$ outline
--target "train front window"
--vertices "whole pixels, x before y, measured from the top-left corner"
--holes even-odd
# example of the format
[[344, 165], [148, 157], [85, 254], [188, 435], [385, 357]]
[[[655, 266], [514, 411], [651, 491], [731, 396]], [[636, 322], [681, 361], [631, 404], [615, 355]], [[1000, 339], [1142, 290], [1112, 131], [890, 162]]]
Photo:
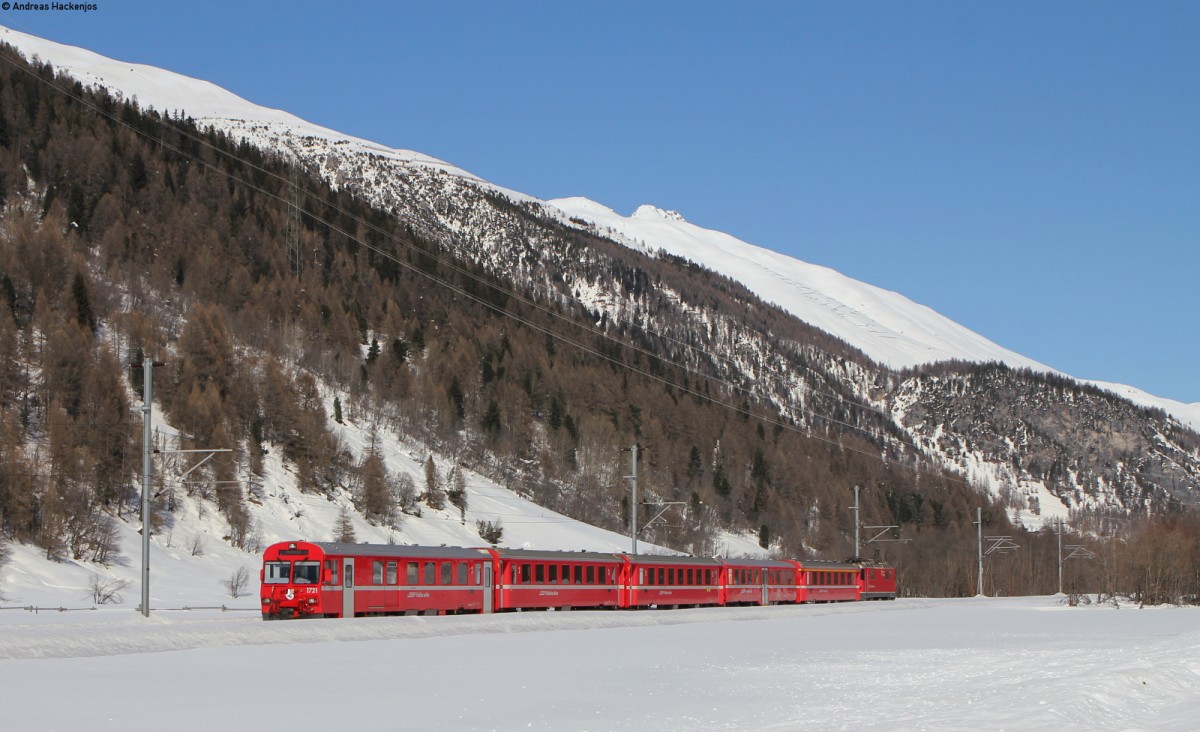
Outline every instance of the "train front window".
[[265, 562], [264, 584], [285, 584], [289, 582], [291, 564], [287, 562]]
[[299, 584], [317, 584], [320, 580], [320, 562], [295, 562], [294, 583]]

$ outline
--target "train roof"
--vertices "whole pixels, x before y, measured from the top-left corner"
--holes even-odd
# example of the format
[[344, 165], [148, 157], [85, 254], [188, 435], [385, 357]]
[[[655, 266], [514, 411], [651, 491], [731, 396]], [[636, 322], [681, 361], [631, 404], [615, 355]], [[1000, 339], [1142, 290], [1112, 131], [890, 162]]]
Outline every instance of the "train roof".
[[626, 554], [631, 564], [673, 564], [699, 566], [718, 566], [722, 563], [717, 559], [706, 557], [698, 557], [682, 555], [660, 555]]
[[499, 556], [508, 559], [523, 560], [546, 560], [562, 562], [580, 561], [593, 562], [620, 562], [622, 557], [618, 554], [583, 551], [572, 552], [562, 551], [523, 549], [516, 549], [496, 548], [496, 552]]
[[727, 558], [723, 560], [724, 564], [735, 567], [764, 568], [762, 567], [775, 568], [795, 569], [795, 564], [789, 561], [782, 560], [768, 559], [738, 558]]
[[842, 562], [829, 560], [822, 560], [802, 559], [798, 561], [804, 569], [831, 570], [851, 570], [856, 571], [859, 569], [858, 565], [846, 562]]
[[331, 542], [312, 542], [328, 555], [340, 555], [431, 558], [478, 558], [487, 556], [487, 550], [478, 548], [450, 547], [435, 547], [415, 545], [391, 544], [366, 544]]

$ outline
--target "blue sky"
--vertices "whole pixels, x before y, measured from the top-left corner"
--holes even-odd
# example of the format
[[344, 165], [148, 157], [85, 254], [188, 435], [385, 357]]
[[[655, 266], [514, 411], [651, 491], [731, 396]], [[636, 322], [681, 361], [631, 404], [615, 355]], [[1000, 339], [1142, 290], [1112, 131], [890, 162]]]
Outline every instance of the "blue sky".
[[1075, 376], [1125, 383], [1180, 401], [1200, 403], [1200, 331], [1200, 40], [1200, 3], [1012, 2], [999, 3], [609, 2], [404, 2], [352, 4], [304, 2], [175, 3], [96, 0], [96, 11], [0, 11], [0, 24], [110, 56], [204, 78], [256, 102], [359, 137], [436, 156], [496, 183], [542, 198], [584, 195], [628, 215], [643, 202], [679, 211], [690, 221], [902, 293], [1003, 345]]

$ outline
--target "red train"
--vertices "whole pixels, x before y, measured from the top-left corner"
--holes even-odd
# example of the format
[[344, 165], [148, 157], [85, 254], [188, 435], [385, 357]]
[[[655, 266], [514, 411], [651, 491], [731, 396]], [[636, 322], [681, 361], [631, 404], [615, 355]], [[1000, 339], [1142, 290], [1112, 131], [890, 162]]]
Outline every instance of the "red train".
[[620, 609], [781, 604], [896, 599], [896, 576], [893, 566], [870, 562], [725, 559], [609, 553], [331, 543], [295, 541], [274, 544], [266, 549], [261, 577], [261, 604], [264, 619], [371, 616], [376, 615], [486, 613], [517, 610], [605, 608]]

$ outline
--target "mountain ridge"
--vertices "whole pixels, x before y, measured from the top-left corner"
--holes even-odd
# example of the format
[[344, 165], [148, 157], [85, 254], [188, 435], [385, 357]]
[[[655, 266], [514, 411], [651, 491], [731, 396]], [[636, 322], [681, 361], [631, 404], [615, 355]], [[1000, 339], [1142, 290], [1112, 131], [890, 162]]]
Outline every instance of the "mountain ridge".
[[[614, 234], [618, 241], [652, 255], [662, 249], [738, 280], [763, 299], [840, 338], [885, 366], [903, 369], [944, 360], [991, 361], [1057, 375], [1062, 372], [999, 345], [899, 293], [849, 278], [835, 271], [689, 223], [680, 213], [645, 204], [627, 218], [601, 203], [575, 197], [541, 200], [487, 181], [455, 165], [412, 150], [393, 148], [315, 125], [285, 111], [262, 107], [209, 82], [150, 66], [112, 60], [82, 48], [59, 44], [6, 28], [0, 38], [75, 74], [82, 82], [103, 86], [166, 114], [183, 112], [201, 122], [252, 141], [285, 135], [326, 139], [336, 145], [356, 145], [367, 155], [377, 155], [407, 166], [420, 166], [476, 183], [521, 203], [536, 204], [570, 224], [583, 220]], [[1142, 405], [1162, 409], [1200, 430], [1200, 402], [1189, 404], [1153, 395], [1135, 386], [1069, 376], [1082, 383], [1095, 385]], [[329, 176], [335, 185], [343, 184], [336, 174]]]

